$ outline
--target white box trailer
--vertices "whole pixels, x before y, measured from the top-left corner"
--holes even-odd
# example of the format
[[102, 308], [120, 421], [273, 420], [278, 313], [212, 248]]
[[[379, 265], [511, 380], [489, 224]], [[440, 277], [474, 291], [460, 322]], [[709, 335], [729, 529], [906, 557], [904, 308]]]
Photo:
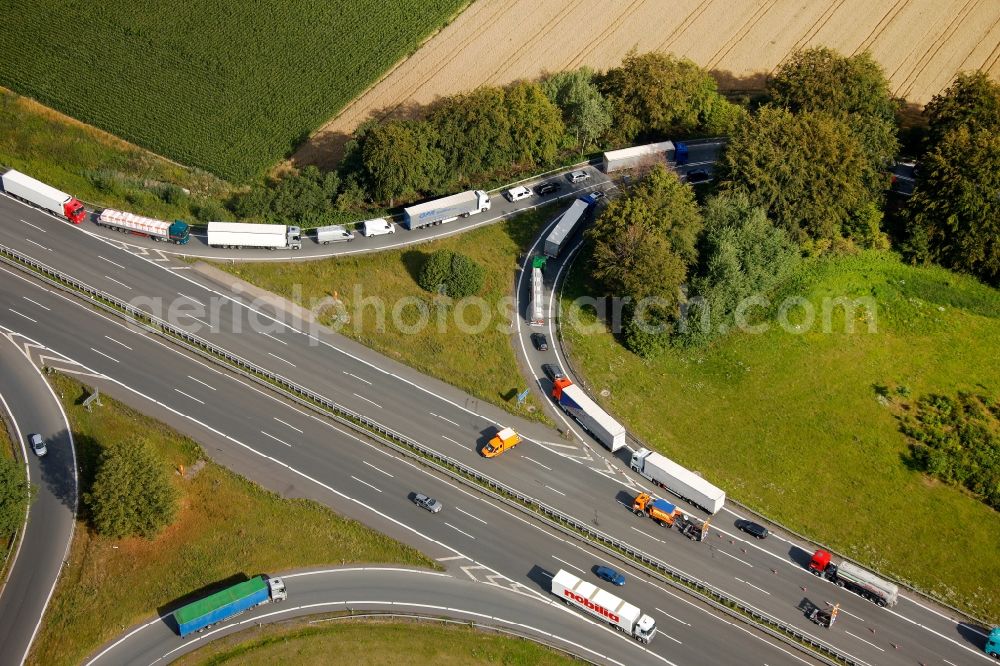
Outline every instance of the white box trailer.
[[241, 248], [265, 248], [269, 249], [288, 248], [297, 250], [301, 248], [301, 231], [299, 227], [273, 224], [263, 224], [220, 222], [208, 222], [207, 244], [214, 247]]
[[543, 275], [542, 269], [538, 262], [533, 262], [531, 284], [531, 295], [528, 307], [528, 324], [531, 326], [544, 326], [545, 322], [545, 317], [544, 315], [545, 309]]
[[612, 452], [619, 450], [626, 444], [626, 429], [586, 395], [580, 387], [565, 380], [560, 380], [555, 383], [554, 396], [563, 410], [574, 418], [600, 442]]
[[725, 501], [725, 492], [712, 484], [700, 476], [658, 453], [643, 448], [633, 454], [631, 462], [631, 468], [646, 478], [676, 495], [713, 514], [721, 509]]
[[169, 241], [179, 244], [184, 244], [188, 243], [190, 236], [188, 224], [180, 220], [169, 222], [112, 209], [106, 209], [101, 212], [96, 221], [98, 225], [124, 232], [150, 237], [157, 241]]
[[571, 237], [577, 226], [589, 209], [589, 204], [581, 199], [575, 199], [572, 205], [560, 215], [559, 221], [544, 241], [543, 252], [548, 257], [556, 258]]
[[559, 570], [552, 579], [551, 592], [565, 602], [599, 619], [632, 636], [643, 643], [649, 643], [656, 634], [655, 620], [648, 615], [643, 614], [639, 608], [602, 589], [591, 583], [583, 580], [564, 570]]
[[491, 201], [489, 196], [485, 191], [475, 190], [460, 193], [409, 207], [403, 208], [404, 218], [403, 223], [406, 228], [411, 230], [436, 225], [489, 210], [491, 206]]
[[69, 220], [75, 224], [81, 223], [85, 217], [86, 211], [81, 202], [70, 195], [61, 191], [18, 171], [11, 169], [0, 176], [4, 191], [8, 194]]
[[642, 166], [651, 165], [658, 162], [663, 163], [667, 161], [668, 155], [674, 152], [674, 144], [670, 141], [661, 142], [643, 145], [612, 151], [608, 151], [603, 154], [603, 169], [607, 174], [615, 171]]

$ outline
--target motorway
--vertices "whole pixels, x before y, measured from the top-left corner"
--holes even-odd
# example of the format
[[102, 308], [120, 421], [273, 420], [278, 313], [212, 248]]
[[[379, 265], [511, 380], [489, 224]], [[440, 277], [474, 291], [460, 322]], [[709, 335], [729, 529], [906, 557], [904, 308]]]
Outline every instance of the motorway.
[[[780, 532], [764, 543], [748, 543], [732, 529], [733, 513], [726, 511], [715, 519], [715, 540], [697, 545], [631, 515], [622, 505], [644, 484], [622, 462], [584, 440], [571, 442], [534, 423], [521, 422], [446, 385], [427, 378], [340, 337], [319, 330], [312, 337], [275, 323], [269, 313], [251, 309], [216, 286], [198, 281], [189, 267], [173, 264], [161, 256], [138, 256], [113, 245], [36, 211], [0, 200], [0, 241], [99, 288], [137, 304], [144, 298], [153, 310], [157, 299], [176, 305], [175, 317], [209, 340], [377, 420], [571, 514], [648, 551], [673, 565], [809, 632], [815, 631], [798, 610], [803, 600], [839, 602], [844, 612], [835, 629], [817, 635], [867, 663], [958, 663], [976, 658], [979, 630], [953, 620], [945, 613], [907, 595], [896, 609], [884, 610], [808, 575], [801, 566], [811, 547], [782, 539]], [[122, 363], [123, 347], [100, 336], [87, 335], [85, 340], [61, 341], [54, 347], [87, 364], [80, 356], [103, 361], [105, 374], [119, 378], [132, 363]], [[513, 425], [531, 439], [496, 461], [484, 462], [475, 451], [500, 423]], [[179, 377], [167, 405], [188, 394], [205, 403], [193, 381]], [[21, 314], [20, 323], [51, 315], [26, 310], [24, 301], [2, 309], [6, 321]], [[274, 431], [262, 428], [250, 438], [261, 441], [271, 437], [293, 445]], [[37, 333], [51, 337], [55, 332], [43, 325]]]
[[[69, 549], [74, 528], [77, 502], [77, 485], [75, 455], [69, 426], [58, 399], [28, 355], [33, 349], [28, 341], [3, 328], [0, 332], [0, 397], [4, 408], [12, 417], [22, 455], [27, 461], [29, 482], [37, 488], [35, 499], [29, 508], [27, 526], [14, 556], [13, 564], [0, 594], [0, 664], [20, 664], [26, 656], [37, 631]], [[36, 456], [26, 444], [29, 433], [39, 433], [49, 449], [43, 459]]]
[[[543, 527], [484, 496], [454, 484], [319, 415], [286, 402], [232, 374], [181, 352], [176, 348], [5, 269], [0, 267], [0, 325], [19, 328], [23, 335], [63, 357], [102, 391], [169, 423], [201, 442], [211, 458], [284, 495], [310, 497], [411, 545], [441, 562], [455, 576], [548, 599], [548, 579], [561, 567], [588, 578], [591, 567], [608, 562], [600, 552]], [[655, 617], [663, 634], [646, 648], [614, 631], [600, 641], [602, 652], [625, 664], [757, 663], [762, 664], [813, 663], [784, 646], [715, 614], [705, 606], [637, 572], [632, 572], [625, 596]], [[433, 515], [413, 505], [409, 496], [416, 491], [428, 493], [445, 503], [443, 512]], [[44, 322], [33, 322], [11, 312], [29, 301], [48, 311]], [[581, 624], [573, 639], [598, 629]]]

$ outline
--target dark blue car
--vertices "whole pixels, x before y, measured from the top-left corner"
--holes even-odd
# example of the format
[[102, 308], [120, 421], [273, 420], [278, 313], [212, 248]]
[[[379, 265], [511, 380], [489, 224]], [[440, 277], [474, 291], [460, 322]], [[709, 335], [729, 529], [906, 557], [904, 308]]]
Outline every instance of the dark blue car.
[[625, 579], [624, 575], [609, 567], [604, 566], [600, 566], [595, 569], [596, 576], [617, 586], [623, 586], [625, 583]]

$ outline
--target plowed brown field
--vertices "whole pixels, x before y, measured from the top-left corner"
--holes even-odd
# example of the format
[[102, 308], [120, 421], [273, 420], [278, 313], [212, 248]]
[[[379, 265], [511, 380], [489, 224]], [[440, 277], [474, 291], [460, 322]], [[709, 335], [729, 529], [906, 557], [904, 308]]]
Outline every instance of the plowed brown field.
[[461, 15], [324, 126], [295, 154], [295, 162], [329, 164], [338, 157], [343, 140], [363, 119], [395, 112], [484, 84], [494, 85], [584, 65], [602, 70], [618, 64], [630, 49], [667, 51], [687, 57], [717, 73], [724, 88], [756, 88], [792, 50], [825, 44], [849, 55], [869, 50], [888, 73], [894, 94], [921, 105], [948, 85], [958, 71], [980, 69], [1000, 79], [1000, 0], [688, 0], [477, 0]]

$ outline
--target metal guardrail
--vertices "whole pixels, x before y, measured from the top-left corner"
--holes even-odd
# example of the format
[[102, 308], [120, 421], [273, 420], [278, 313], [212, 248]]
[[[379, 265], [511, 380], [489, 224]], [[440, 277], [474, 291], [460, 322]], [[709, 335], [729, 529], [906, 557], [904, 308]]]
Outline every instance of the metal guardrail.
[[538, 518], [565, 534], [577, 538], [584, 537], [588, 543], [619, 559], [624, 555], [632, 563], [640, 563], [664, 582], [682, 591], [694, 592], [715, 609], [740, 621], [751, 621], [756, 627], [830, 665], [861, 666], [865, 664], [839, 652], [836, 648], [803, 633], [798, 629], [733, 597], [709, 584], [685, 574], [623, 541], [606, 534], [454, 459], [426, 447], [404, 435], [294, 382], [117, 298], [5, 246], [0, 245], [0, 261], [19, 269], [30, 268], [35, 275], [59, 289], [69, 289], [87, 295], [94, 304], [117, 316], [127, 315], [131, 323], [155, 334], [164, 336], [211, 360], [224, 359], [228, 367], [248, 378], [271, 388], [279, 388], [286, 396], [307, 407], [317, 409], [344, 425], [385, 444], [406, 455], [417, 453], [424, 463], [431, 462], [439, 471], [460, 482], [474, 481], [479, 488], [503, 503]]

